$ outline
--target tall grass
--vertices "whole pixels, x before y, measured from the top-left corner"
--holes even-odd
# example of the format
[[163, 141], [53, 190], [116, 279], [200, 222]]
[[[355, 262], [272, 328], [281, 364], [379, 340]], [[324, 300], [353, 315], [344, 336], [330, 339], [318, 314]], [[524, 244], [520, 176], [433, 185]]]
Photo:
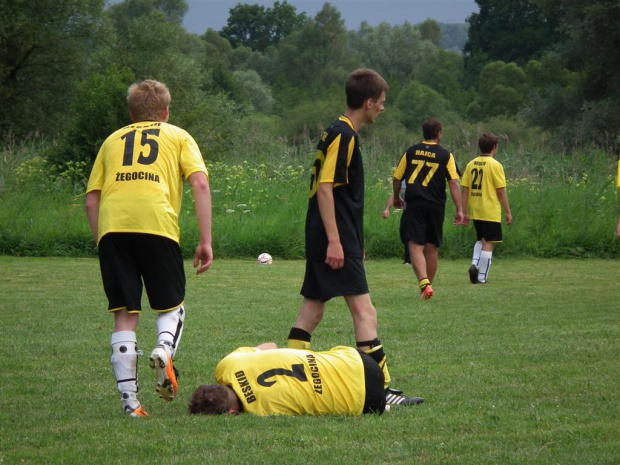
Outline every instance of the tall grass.
[[[508, 192], [515, 224], [504, 227], [504, 242], [496, 248], [496, 255], [555, 257], [595, 257], [612, 258], [620, 256], [620, 241], [613, 235], [617, 212], [614, 159], [604, 150], [584, 150], [553, 154], [542, 146], [532, 151], [506, 140], [497, 156], [504, 165], [508, 181]], [[255, 257], [263, 251], [280, 258], [295, 259], [304, 256], [304, 225], [309, 185], [309, 170], [314, 150], [309, 142], [302, 147], [291, 148], [279, 141], [262, 152], [239, 155], [239, 159], [209, 164], [213, 202], [213, 231], [215, 256], [221, 258]], [[0, 255], [92, 257], [96, 252], [83, 209], [84, 167], [75, 166], [65, 173], [53, 173], [41, 155], [46, 147], [27, 141], [21, 144], [5, 146], [0, 155]], [[367, 258], [399, 257], [402, 251], [398, 231], [400, 213], [396, 212], [386, 221], [380, 216], [391, 190], [391, 175], [400, 155], [393, 146], [388, 150], [370, 133], [364, 144], [366, 171], [366, 199], [365, 232]], [[473, 228], [452, 227], [454, 208], [448, 200], [442, 256], [452, 258], [468, 256], [475, 240]], [[190, 185], [185, 190], [181, 221], [183, 256], [191, 257], [197, 240], [197, 230]], [[472, 146], [472, 132], [461, 139], [461, 150], [453, 149], [461, 169], [477, 152]]]

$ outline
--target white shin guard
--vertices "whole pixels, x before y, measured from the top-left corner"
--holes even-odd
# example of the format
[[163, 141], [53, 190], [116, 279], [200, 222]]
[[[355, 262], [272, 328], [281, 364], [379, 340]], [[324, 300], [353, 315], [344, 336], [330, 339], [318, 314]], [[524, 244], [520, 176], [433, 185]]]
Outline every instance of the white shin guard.
[[185, 311], [184, 306], [180, 306], [177, 310], [159, 314], [156, 323], [156, 327], [158, 335], [158, 345], [165, 345], [169, 347], [171, 351], [171, 357], [174, 359], [182, 334], [183, 330], [185, 315]]
[[117, 383], [117, 387], [123, 399], [136, 399], [135, 395], [138, 391], [137, 362], [138, 355], [136, 334], [132, 331], [120, 331], [112, 334], [111, 341], [112, 351], [111, 362]]

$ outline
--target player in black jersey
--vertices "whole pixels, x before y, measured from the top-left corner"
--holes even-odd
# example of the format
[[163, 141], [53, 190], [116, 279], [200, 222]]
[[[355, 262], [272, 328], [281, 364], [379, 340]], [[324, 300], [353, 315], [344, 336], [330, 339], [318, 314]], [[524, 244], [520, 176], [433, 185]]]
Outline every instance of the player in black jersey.
[[388, 85], [375, 70], [359, 69], [349, 75], [346, 84], [347, 111], [329, 126], [320, 139], [311, 173], [310, 195], [305, 226], [306, 244], [306, 270], [301, 293], [304, 298], [296, 321], [288, 336], [287, 347], [299, 349], [309, 349], [312, 334], [322, 319], [327, 301], [336, 296], [344, 297], [353, 319], [357, 348], [372, 357], [384, 371], [387, 404], [415, 404], [415, 399], [402, 395], [402, 392], [389, 389], [390, 378], [382, 345], [377, 335], [377, 315], [369, 294], [364, 265], [363, 211], [364, 207], [364, 174], [358, 133], [366, 124], [373, 123], [383, 110]]
[[[451, 196], [456, 208], [454, 224], [459, 226], [463, 221], [463, 213], [459, 182], [460, 174], [452, 153], [439, 145], [442, 135], [442, 124], [434, 119], [429, 119], [423, 125], [424, 141], [410, 147], [402, 156], [394, 174], [393, 185], [394, 208], [402, 208], [406, 201], [407, 207], [403, 212], [404, 216], [400, 229], [401, 240], [409, 246], [412, 266], [418, 281], [420, 296], [424, 301], [430, 299], [434, 293], [431, 285], [437, 271], [439, 249], [442, 245], [446, 198], [446, 179], [448, 182]], [[401, 183], [404, 179], [406, 183], [405, 200], [400, 199]]]

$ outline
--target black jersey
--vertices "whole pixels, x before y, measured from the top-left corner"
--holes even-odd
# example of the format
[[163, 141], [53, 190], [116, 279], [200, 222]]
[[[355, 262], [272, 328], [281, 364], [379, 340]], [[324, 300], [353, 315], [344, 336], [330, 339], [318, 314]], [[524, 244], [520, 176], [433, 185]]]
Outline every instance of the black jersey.
[[400, 180], [404, 179], [406, 183], [405, 202], [413, 202], [419, 200], [445, 205], [446, 201], [446, 180], [458, 180], [461, 176], [452, 153], [442, 147], [435, 142], [429, 141], [424, 141], [409, 148], [403, 155], [394, 173], [394, 177]]
[[317, 190], [320, 183], [333, 183], [334, 188], [333, 192], [336, 221], [345, 257], [363, 257], [364, 242], [363, 237], [364, 181], [362, 158], [358, 137], [350, 120], [342, 115], [338, 120], [334, 121], [323, 134], [319, 142], [311, 174], [310, 195], [305, 226], [306, 242], [306, 259], [313, 261], [325, 261], [328, 242], [325, 228], [318, 207]]

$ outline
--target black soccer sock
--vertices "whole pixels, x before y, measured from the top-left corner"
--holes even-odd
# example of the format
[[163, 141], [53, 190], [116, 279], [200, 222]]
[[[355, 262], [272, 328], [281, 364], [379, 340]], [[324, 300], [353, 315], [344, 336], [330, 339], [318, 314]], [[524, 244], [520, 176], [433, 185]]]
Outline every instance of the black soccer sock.
[[296, 327], [292, 327], [289, 333], [287, 341], [287, 348], [300, 349], [309, 350], [310, 348], [311, 334], [304, 330]]
[[384, 387], [387, 388], [391, 381], [391, 379], [387, 365], [387, 358], [383, 349], [383, 347], [379, 339], [377, 338], [371, 341], [357, 341], [356, 344], [357, 348], [364, 347], [371, 347], [363, 352], [371, 357], [380, 367], [384, 373], [385, 381]]

